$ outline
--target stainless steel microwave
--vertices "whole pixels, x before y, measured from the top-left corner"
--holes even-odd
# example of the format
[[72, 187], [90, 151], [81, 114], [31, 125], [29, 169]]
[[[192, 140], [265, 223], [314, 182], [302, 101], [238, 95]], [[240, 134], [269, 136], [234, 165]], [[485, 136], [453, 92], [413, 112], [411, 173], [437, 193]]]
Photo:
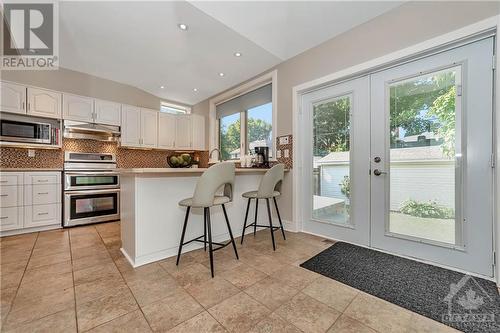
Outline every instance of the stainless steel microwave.
[[4, 119], [0, 119], [0, 140], [12, 142], [32, 143], [41, 144], [51, 144], [51, 124], [45, 123], [26, 121], [21, 121]]

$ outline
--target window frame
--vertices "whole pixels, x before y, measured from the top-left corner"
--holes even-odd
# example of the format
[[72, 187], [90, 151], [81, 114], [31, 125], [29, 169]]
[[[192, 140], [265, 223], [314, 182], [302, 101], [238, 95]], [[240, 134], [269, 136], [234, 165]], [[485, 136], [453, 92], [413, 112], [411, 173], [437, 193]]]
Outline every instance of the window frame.
[[[160, 106], [160, 112], [165, 113], [177, 115], [190, 114], [191, 112], [191, 107], [183, 105], [173, 103], [164, 101], [161, 101]], [[166, 112], [162, 111], [162, 107], [168, 107], [166, 108], [176, 109], [182, 112], [179, 113], [174, 113]]]
[[[276, 148], [277, 126], [277, 70], [274, 70], [263, 75], [248, 82], [238, 86], [209, 100], [209, 148], [211, 152], [214, 149], [220, 149], [220, 123], [216, 116], [216, 106], [227, 101], [248, 93], [269, 84], [272, 84], [272, 134], [270, 151], [271, 161], [276, 161]], [[247, 151], [247, 144], [246, 111], [240, 113], [240, 120], [241, 126], [240, 133], [241, 137], [240, 144], [240, 157], [242, 151]], [[237, 161], [237, 159], [232, 159], [231, 161]]]

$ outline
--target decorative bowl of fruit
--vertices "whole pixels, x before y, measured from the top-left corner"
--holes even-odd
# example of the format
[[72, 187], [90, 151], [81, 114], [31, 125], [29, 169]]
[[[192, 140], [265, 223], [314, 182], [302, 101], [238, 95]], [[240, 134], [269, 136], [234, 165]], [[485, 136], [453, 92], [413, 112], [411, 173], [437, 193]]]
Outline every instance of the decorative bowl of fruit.
[[167, 159], [168, 165], [173, 168], [188, 168], [192, 166], [194, 161], [194, 159], [192, 155], [187, 153], [176, 153], [178, 154], [173, 154], [168, 156]]

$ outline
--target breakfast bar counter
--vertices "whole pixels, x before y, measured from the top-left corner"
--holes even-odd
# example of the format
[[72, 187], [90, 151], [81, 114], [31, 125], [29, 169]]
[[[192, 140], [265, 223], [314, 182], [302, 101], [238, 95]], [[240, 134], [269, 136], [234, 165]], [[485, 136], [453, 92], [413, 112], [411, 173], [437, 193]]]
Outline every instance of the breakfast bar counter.
[[[121, 224], [122, 252], [129, 261], [135, 267], [176, 255], [178, 248], [186, 208], [178, 205], [179, 201], [192, 196], [199, 176], [207, 169], [201, 168], [141, 168], [136, 169], [119, 169], [121, 186]], [[247, 201], [241, 194], [258, 188], [261, 178], [268, 169], [248, 168], [237, 168], [236, 172], [233, 202], [226, 204], [226, 208], [233, 233], [235, 237], [241, 236]], [[221, 206], [211, 209], [212, 219], [213, 237], [215, 242], [227, 241], [229, 237]], [[203, 234], [203, 209], [193, 208], [190, 214], [190, 221], [186, 234], [186, 240], [194, 238]], [[261, 200], [259, 210], [259, 223], [269, 223], [265, 206], [265, 201]], [[194, 242], [183, 247], [183, 252], [202, 247], [199, 243]], [[249, 214], [249, 221], [253, 222], [255, 204], [252, 203]], [[248, 228], [247, 232], [253, 231]]]

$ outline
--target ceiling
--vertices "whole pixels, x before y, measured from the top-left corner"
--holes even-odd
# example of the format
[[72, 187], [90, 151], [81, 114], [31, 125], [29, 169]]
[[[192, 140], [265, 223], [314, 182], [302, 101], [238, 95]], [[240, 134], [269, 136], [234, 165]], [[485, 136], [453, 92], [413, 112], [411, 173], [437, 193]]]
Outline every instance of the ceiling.
[[[196, 2], [169, 2], [165, 1], [143, 2], [120, 1], [116, 2], [60, 2], [59, 12], [60, 16], [60, 66], [134, 86], [160, 97], [188, 104], [195, 104], [254, 76], [279, 63], [400, 5], [400, 2]], [[178, 28], [179, 23], [187, 24], [189, 28], [185, 31]], [[235, 57], [234, 52], [240, 52], [242, 57]], [[219, 76], [222, 71], [225, 75]]]

